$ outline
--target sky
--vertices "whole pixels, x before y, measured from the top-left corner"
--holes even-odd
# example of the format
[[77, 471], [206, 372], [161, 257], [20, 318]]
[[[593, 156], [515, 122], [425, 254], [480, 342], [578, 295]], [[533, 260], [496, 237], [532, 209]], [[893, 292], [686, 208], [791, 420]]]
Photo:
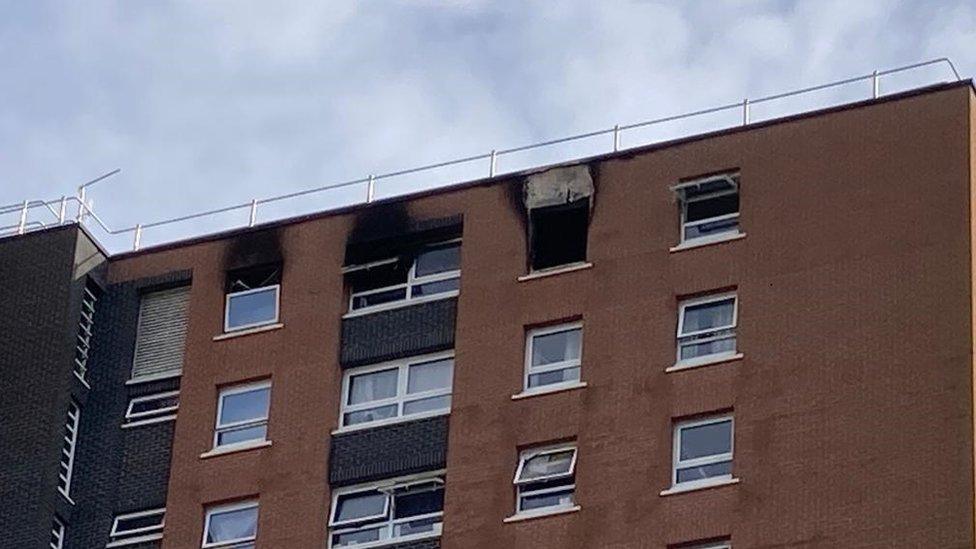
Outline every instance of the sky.
[[[976, 3], [970, 0], [920, 1], [845, 0], [787, 1], [493, 1], [467, 0], [250, 2], [232, 1], [61, 2], [0, 0], [0, 205], [72, 195], [80, 183], [119, 167], [123, 172], [89, 188], [95, 211], [113, 230], [368, 176], [730, 103], [944, 56], [951, 58], [965, 79], [976, 72]], [[364, 184], [259, 207], [258, 221], [355, 203], [366, 197]], [[488, 175], [487, 159], [463, 166], [377, 182], [379, 197]], [[742, 114], [731, 112], [622, 134], [622, 146], [626, 147], [737, 124]], [[867, 97], [870, 84], [860, 83], [842, 89], [753, 108], [754, 120]], [[498, 158], [498, 172], [607, 151], [613, 141], [603, 136], [575, 145]], [[247, 223], [247, 210], [145, 230], [144, 245]], [[882, 80], [882, 93], [950, 79], [944, 66]], [[131, 245], [132, 234], [113, 236], [94, 230], [97, 237], [114, 252]], [[0, 226], [18, 221], [9, 215], [0, 215]]]

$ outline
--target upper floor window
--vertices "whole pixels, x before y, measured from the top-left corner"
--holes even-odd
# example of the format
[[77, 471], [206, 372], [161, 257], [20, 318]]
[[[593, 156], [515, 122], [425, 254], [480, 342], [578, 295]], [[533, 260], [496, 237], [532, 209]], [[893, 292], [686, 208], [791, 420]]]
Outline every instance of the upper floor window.
[[676, 424], [674, 430], [673, 465], [673, 487], [692, 487], [726, 481], [732, 479], [733, 445], [733, 417], [729, 415], [686, 421]]
[[393, 258], [371, 264], [367, 267], [359, 270], [351, 282], [350, 311], [380, 309], [418, 300], [436, 297], [449, 297], [458, 294], [460, 279], [460, 240], [454, 240], [424, 247], [412, 260]]
[[530, 449], [521, 453], [514, 479], [517, 493], [516, 514], [541, 514], [573, 508], [575, 504], [575, 469], [577, 450], [575, 445], [561, 445], [551, 447]]
[[398, 542], [434, 537], [441, 534], [444, 502], [444, 475], [438, 475], [427, 478], [394, 481], [368, 487], [355, 487], [338, 490], [333, 495], [332, 511], [330, 515], [330, 547], [356, 546], [362, 544], [391, 541]]
[[581, 349], [582, 341], [582, 323], [573, 323], [532, 329], [527, 333], [526, 352], [525, 391], [552, 389], [580, 382]]
[[717, 360], [736, 354], [737, 297], [735, 293], [725, 293], [682, 301], [679, 305], [679, 314], [677, 340], [677, 358], [679, 364], [692, 364]]
[[346, 371], [343, 380], [343, 397], [341, 409], [341, 427], [372, 423], [395, 421], [401, 418], [422, 417], [443, 414], [450, 412], [454, 361], [453, 352], [410, 358]]
[[129, 403], [126, 413], [124, 426], [129, 427], [171, 420], [175, 419], [179, 404], [179, 391], [170, 391], [166, 392], [132, 398]]
[[530, 261], [532, 270], [536, 271], [585, 262], [587, 255], [587, 243], [590, 208], [589, 197], [575, 202], [531, 209], [529, 213], [530, 229]]
[[59, 474], [58, 489], [70, 502], [70, 490], [73, 474], [73, 469], [75, 458], [80, 420], [81, 410], [78, 404], [72, 400], [69, 404], [65, 425], [61, 449], [61, 455], [59, 465]]
[[89, 279], [83, 288], [78, 330], [76, 338], [76, 345], [73, 372], [86, 386], [88, 379], [88, 363], [92, 340], [96, 304], [99, 298], [100, 289]]
[[227, 278], [224, 331], [228, 332], [277, 323], [279, 319], [279, 300], [281, 276], [281, 264], [273, 264], [230, 271]]
[[132, 371], [132, 379], [136, 381], [149, 380], [181, 374], [187, 329], [187, 318], [189, 303], [189, 287], [180, 287], [145, 294], [141, 297], [135, 350]]
[[681, 244], [713, 241], [720, 240], [739, 233], [739, 177], [737, 173], [711, 176], [678, 185], [674, 188], [680, 202], [681, 210]]
[[258, 501], [249, 501], [212, 507], [207, 509], [205, 519], [204, 532], [202, 548], [254, 549], [257, 532], [258, 512]]
[[223, 447], [249, 445], [266, 440], [269, 410], [271, 384], [269, 380], [255, 383], [233, 386], [222, 389], [219, 396], [216, 427], [214, 437], [214, 448]]
[[113, 547], [127, 545], [161, 539], [164, 525], [165, 509], [155, 509], [153, 510], [136, 512], [116, 516], [110, 533], [111, 542], [106, 547]]

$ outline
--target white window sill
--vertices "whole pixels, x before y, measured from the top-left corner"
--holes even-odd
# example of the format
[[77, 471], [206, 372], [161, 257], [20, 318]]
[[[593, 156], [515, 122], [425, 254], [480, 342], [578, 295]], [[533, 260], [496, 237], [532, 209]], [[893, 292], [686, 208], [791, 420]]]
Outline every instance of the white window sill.
[[221, 334], [213, 337], [213, 341], [218, 341], [260, 333], [279, 329], [284, 327], [284, 323], [274, 323], [250, 328], [242, 329]]
[[741, 480], [738, 478], [724, 478], [711, 481], [703, 481], [674, 486], [664, 491], [660, 492], [660, 496], [666, 496], [703, 490], [738, 484]]
[[124, 385], [134, 385], [156, 381], [180, 377], [183, 371], [177, 371], [175, 372], [170, 372], [155, 374], [133, 378], [126, 381]]
[[666, 368], [665, 372], [673, 372], [680, 371], [702, 367], [716, 365], [740, 360], [744, 358], [743, 353], [735, 353], [733, 354], [727, 354], [708, 356], [693, 360], [684, 361], [680, 361]]
[[163, 539], [163, 533], [156, 533], [154, 534], [149, 534], [141, 536], [129, 538], [111, 542], [105, 545], [106, 548], [121, 547], [141, 543], [159, 540]]
[[429, 302], [459, 297], [459, 290], [452, 290], [452, 291], [421, 297], [401, 300], [365, 308], [357, 309], [348, 312], [341, 317], [344, 319], [368, 315], [385, 311], [393, 310]]
[[269, 447], [273, 444], [271, 440], [263, 440], [259, 441], [253, 441], [232, 445], [218, 447], [204, 453], [199, 456], [201, 459], [205, 459], [218, 456], [247, 451], [262, 448]]
[[531, 272], [531, 273], [517, 277], [517, 281], [521, 282], [572, 272], [588, 269], [593, 267], [593, 264], [589, 262], [578, 262], [576, 263], [568, 264]]
[[575, 382], [571, 384], [562, 384], [549, 386], [545, 386], [542, 388], [527, 390], [511, 396], [511, 400], [519, 400], [539, 396], [575, 390], [585, 388], [588, 384], [585, 382]]
[[572, 507], [547, 510], [542, 510], [534, 512], [528, 512], [520, 513], [507, 517], [502, 521], [505, 523], [510, 523], [536, 519], [541, 518], [561, 515], [578, 512], [581, 508], [578, 504]]
[[169, 415], [143, 420], [135, 420], [122, 424], [120, 428], [126, 429], [139, 427], [149, 425], [172, 421], [176, 420], [176, 413], [171, 415]]
[[724, 234], [711, 237], [706, 237], [689, 240], [682, 243], [669, 249], [671, 253], [727, 242], [741, 239], [746, 237], [746, 233], [741, 233], [737, 232], [735, 233]]
[[413, 535], [403, 536], [397, 538], [393, 538], [370, 542], [357, 543], [349, 546], [358, 549], [373, 549], [387, 547], [391, 547], [400, 544], [406, 544], [411, 542], [437, 538], [443, 535], [441, 531], [431, 532]]
[[335, 435], [375, 428], [429, 418], [450, 415], [450, 410], [438, 411], [386, 419], [373, 422], [362, 423], [349, 426], [340, 427], [330, 432], [330, 434]]

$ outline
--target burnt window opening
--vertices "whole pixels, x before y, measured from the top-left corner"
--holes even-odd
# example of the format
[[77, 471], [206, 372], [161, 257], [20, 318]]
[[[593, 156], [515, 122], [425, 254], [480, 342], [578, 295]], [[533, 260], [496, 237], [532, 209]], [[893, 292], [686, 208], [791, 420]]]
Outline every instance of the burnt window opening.
[[261, 288], [281, 283], [281, 264], [269, 264], [257, 266], [237, 269], [227, 272], [226, 289], [227, 293], [231, 293]]
[[393, 258], [377, 261], [347, 270], [348, 280], [351, 288], [350, 311], [364, 310], [394, 306], [415, 300], [456, 295], [459, 289], [460, 267], [460, 239], [422, 246]]
[[685, 183], [674, 187], [681, 209], [681, 243], [697, 243], [724, 239], [739, 234], [739, 174], [722, 174]]
[[229, 332], [267, 325], [276, 324], [279, 319], [279, 306], [281, 279], [281, 264], [268, 264], [229, 271], [226, 280], [226, 299], [224, 321], [224, 331]]
[[590, 201], [588, 197], [571, 203], [530, 209], [530, 267], [535, 271], [586, 261], [588, 228], [590, 211]]

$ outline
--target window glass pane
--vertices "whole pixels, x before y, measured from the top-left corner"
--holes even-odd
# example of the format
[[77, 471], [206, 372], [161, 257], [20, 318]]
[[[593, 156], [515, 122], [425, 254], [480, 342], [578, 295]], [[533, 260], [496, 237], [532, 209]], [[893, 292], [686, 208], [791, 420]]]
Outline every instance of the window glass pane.
[[332, 536], [333, 546], [338, 546], [351, 545], [380, 540], [381, 527], [372, 529], [336, 534]]
[[253, 420], [267, 417], [268, 413], [270, 388], [265, 387], [222, 396], [221, 414], [219, 424], [224, 425], [241, 421]]
[[241, 295], [230, 296], [228, 304], [227, 326], [230, 328], [261, 323], [274, 322], [277, 312], [276, 302], [277, 298], [277, 288], [269, 288], [269, 289]]
[[721, 196], [700, 200], [691, 201], [687, 203], [687, 210], [686, 221], [691, 222], [739, 212], [739, 197], [738, 193], [733, 193]]
[[425, 487], [418, 490], [410, 490], [396, 494], [394, 501], [395, 508], [394, 517], [396, 519], [422, 515], [439, 512], [443, 511], [444, 495], [443, 488], [430, 489], [430, 487]]
[[438, 516], [400, 523], [394, 526], [394, 536], [398, 537], [434, 531], [442, 521], [442, 517]]
[[729, 420], [698, 426], [681, 428], [680, 433], [680, 460], [685, 460], [727, 453], [731, 452], [732, 434], [732, 423], [730, 419]]
[[121, 518], [117, 521], [116, 534], [123, 534], [130, 531], [156, 527], [161, 529], [163, 521], [163, 513], [127, 518]]
[[384, 515], [384, 511], [387, 503], [387, 495], [378, 491], [369, 491], [337, 496], [336, 511], [335, 510], [334, 522], [343, 522], [357, 520]]
[[581, 329], [577, 328], [569, 330], [541, 335], [533, 336], [532, 345], [532, 366], [537, 366], [570, 360], [579, 359], [580, 355]]
[[568, 449], [557, 452], [535, 456], [526, 460], [521, 471], [519, 480], [523, 481], [537, 478], [569, 473], [572, 466], [572, 460], [575, 453], [575, 449]]
[[407, 282], [407, 272], [410, 265], [404, 265], [399, 260], [348, 274], [353, 293], [356, 293], [403, 284]]
[[720, 301], [698, 304], [685, 307], [682, 334], [721, 327], [727, 327], [732, 324], [735, 298], [731, 297]]
[[179, 395], [174, 395], [172, 396], [132, 402], [130, 414], [140, 414], [178, 406], [179, 402]]
[[452, 278], [452, 279], [416, 285], [412, 286], [412, 296], [416, 297], [432, 295], [459, 290], [459, 278]]
[[446, 359], [442, 360], [411, 365], [409, 368], [407, 394], [439, 389], [450, 388], [452, 383], [453, 359]]
[[209, 543], [252, 537], [256, 536], [258, 510], [257, 506], [249, 508], [215, 513], [211, 515], [206, 540]]
[[256, 425], [256, 426], [232, 429], [221, 431], [217, 433], [217, 444], [218, 446], [254, 440], [262, 440], [266, 438], [267, 429], [267, 425]]
[[677, 469], [676, 481], [680, 483], [706, 479], [721, 476], [731, 475], [732, 461], [727, 461], [713, 464]]
[[429, 249], [420, 254], [416, 259], [415, 276], [419, 277], [449, 271], [459, 270], [460, 266], [460, 244], [453, 244], [447, 246]]
[[574, 381], [579, 381], [580, 377], [580, 367], [572, 367], [570, 368], [556, 370], [539, 374], [530, 374], [528, 377], [528, 387], [530, 388]]
[[398, 288], [392, 290], [354, 297], [353, 300], [353, 309], [358, 309], [406, 299], [406, 288]]
[[686, 225], [685, 230], [684, 239], [687, 240], [718, 234], [730, 232], [738, 232], [739, 222], [738, 217], [723, 219], [710, 222], [701, 223], [696, 225]]
[[398, 379], [398, 368], [351, 376], [349, 380], [349, 392], [347, 403], [351, 405], [395, 397], [397, 393]]
[[446, 410], [450, 408], [451, 400], [451, 395], [433, 397], [404, 403], [404, 415], [410, 415], [440, 410]]
[[736, 349], [736, 339], [734, 335], [726, 338], [707, 341], [701, 343], [693, 341], [681, 343], [681, 360], [683, 360], [723, 353], [734, 352]]
[[573, 489], [565, 492], [554, 492], [543, 494], [525, 496], [521, 498], [521, 511], [525, 511], [548, 507], [564, 506], [568, 507], [573, 505]]
[[397, 415], [397, 405], [395, 404], [365, 410], [346, 413], [344, 417], [344, 425], [352, 425], [369, 422], [376, 421], [393, 417]]

